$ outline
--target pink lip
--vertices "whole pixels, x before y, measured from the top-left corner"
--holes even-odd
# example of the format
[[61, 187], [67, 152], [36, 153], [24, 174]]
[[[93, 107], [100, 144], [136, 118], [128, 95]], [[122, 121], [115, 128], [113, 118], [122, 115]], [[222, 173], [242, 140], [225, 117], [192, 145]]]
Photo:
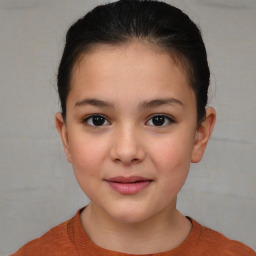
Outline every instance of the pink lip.
[[133, 176], [127, 177], [120, 176], [111, 178], [105, 180], [110, 186], [112, 188], [118, 192], [122, 194], [128, 195], [135, 194], [139, 192], [150, 185], [152, 181], [153, 180], [142, 177], [137, 176]]

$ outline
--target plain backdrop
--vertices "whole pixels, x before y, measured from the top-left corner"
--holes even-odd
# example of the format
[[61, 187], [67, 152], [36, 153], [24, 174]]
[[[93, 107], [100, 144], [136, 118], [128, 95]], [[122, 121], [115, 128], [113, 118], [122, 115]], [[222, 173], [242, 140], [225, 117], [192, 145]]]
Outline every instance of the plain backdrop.
[[[41, 235], [54, 226], [72, 217], [79, 208], [87, 204], [88, 200], [79, 188], [73, 175], [71, 165], [66, 162], [60, 139], [55, 128], [54, 114], [60, 109], [56, 89], [56, 73], [64, 44], [65, 32], [72, 23], [92, 8], [105, 1], [81, 0], [0, 0], [0, 173], [0, 255], [3, 256], [15, 251], [26, 242]], [[229, 237], [240, 241], [256, 249], [256, 130], [256, 4], [256, 0], [177, 0], [167, 2], [179, 7], [189, 15], [201, 28], [208, 52], [210, 68], [212, 73], [210, 94], [211, 98], [209, 105], [214, 106], [217, 112], [217, 121], [213, 135], [202, 162], [192, 166], [187, 182], [179, 195], [178, 207], [184, 214], [192, 217], [202, 224], [219, 231]]]

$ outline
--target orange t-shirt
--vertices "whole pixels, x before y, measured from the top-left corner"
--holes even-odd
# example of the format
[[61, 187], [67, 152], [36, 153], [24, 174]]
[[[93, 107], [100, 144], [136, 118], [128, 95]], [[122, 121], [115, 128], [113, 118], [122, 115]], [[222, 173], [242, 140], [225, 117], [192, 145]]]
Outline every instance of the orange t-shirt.
[[[13, 254], [10, 256], [88, 256], [119, 256], [132, 256], [132, 254], [119, 253], [101, 248], [92, 242], [83, 229], [81, 224], [79, 216], [83, 209], [82, 207], [73, 218], [51, 229], [41, 237], [31, 241], [26, 244]], [[156, 256], [256, 256], [256, 253], [251, 249], [245, 245], [239, 242], [231, 240], [219, 233], [201, 225], [194, 220], [190, 218], [189, 219], [192, 223], [192, 228], [190, 233], [184, 242], [176, 248], [170, 251], [160, 253], [150, 254], [151, 256], [155, 255]]]

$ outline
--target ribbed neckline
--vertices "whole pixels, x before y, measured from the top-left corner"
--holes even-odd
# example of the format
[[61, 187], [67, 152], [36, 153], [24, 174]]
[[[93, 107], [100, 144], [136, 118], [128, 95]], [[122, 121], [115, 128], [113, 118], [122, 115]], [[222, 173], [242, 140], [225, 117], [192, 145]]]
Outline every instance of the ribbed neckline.
[[82, 211], [86, 208], [84, 207], [77, 211], [76, 215], [68, 222], [67, 227], [68, 234], [71, 240], [75, 245], [80, 256], [81, 255], [86, 255], [86, 252], [90, 252], [90, 255], [113, 256], [149, 256], [147, 255], [163, 256], [167, 255], [172, 256], [177, 256], [182, 254], [186, 255], [186, 251], [187, 252], [191, 253], [193, 249], [197, 244], [202, 230], [202, 226], [190, 217], [186, 217], [191, 221], [192, 225], [191, 230], [189, 234], [182, 244], [181, 244], [173, 250], [159, 253], [151, 254], [130, 254], [117, 252], [105, 249], [95, 244], [88, 236], [84, 230], [81, 223], [80, 219], [80, 215]]

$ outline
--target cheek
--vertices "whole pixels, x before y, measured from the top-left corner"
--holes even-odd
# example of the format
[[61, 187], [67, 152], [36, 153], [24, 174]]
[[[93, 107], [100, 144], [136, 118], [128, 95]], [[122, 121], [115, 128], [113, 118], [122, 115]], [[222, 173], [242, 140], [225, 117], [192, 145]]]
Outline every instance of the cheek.
[[73, 136], [70, 140], [70, 150], [72, 157], [72, 163], [74, 170], [76, 174], [85, 175], [96, 176], [99, 172], [101, 168], [100, 168], [105, 159], [107, 155], [107, 141], [93, 136]]
[[107, 154], [107, 146], [105, 140], [96, 139], [89, 136], [85, 136], [80, 134], [80, 136], [73, 136], [70, 142], [70, 152], [72, 156], [72, 164], [75, 176], [78, 183], [80, 187], [87, 196], [93, 201], [96, 194], [95, 191], [95, 187], [99, 185], [101, 181], [101, 178], [104, 160]]
[[160, 196], [159, 202], [160, 204], [167, 199], [172, 198], [176, 196], [183, 186], [186, 180], [190, 167], [191, 155], [190, 151], [185, 145], [180, 140], [178, 144], [176, 140], [165, 140], [165, 141], [154, 146], [155, 157], [151, 160], [154, 164], [157, 171], [158, 178], [159, 184], [162, 190], [162, 193], [169, 196], [165, 198]]
[[152, 151], [150, 152], [151, 156], [151, 162], [153, 163], [156, 174], [156, 178], [159, 189], [158, 191], [157, 202], [159, 209], [170, 203], [170, 201], [174, 200], [186, 181], [190, 165], [189, 157], [185, 157], [186, 153], [184, 151], [185, 150], [181, 143], [177, 144], [175, 139], [165, 138], [165, 139], [156, 143], [151, 147]]
[[162, 138], [156, 142], [151, 143], [150, 151], [151, 159], [154, 164], [161, 174], [165, 176], [170, 176], [170, 175], [179, 177], [183, 178], [182, 172], [186, 176], [189, 169], [190, 164], [192, 155], [193, 141], [191, 136], [184, 136], [184, 133], [177, 134], [179, 133], [168, 136]]

